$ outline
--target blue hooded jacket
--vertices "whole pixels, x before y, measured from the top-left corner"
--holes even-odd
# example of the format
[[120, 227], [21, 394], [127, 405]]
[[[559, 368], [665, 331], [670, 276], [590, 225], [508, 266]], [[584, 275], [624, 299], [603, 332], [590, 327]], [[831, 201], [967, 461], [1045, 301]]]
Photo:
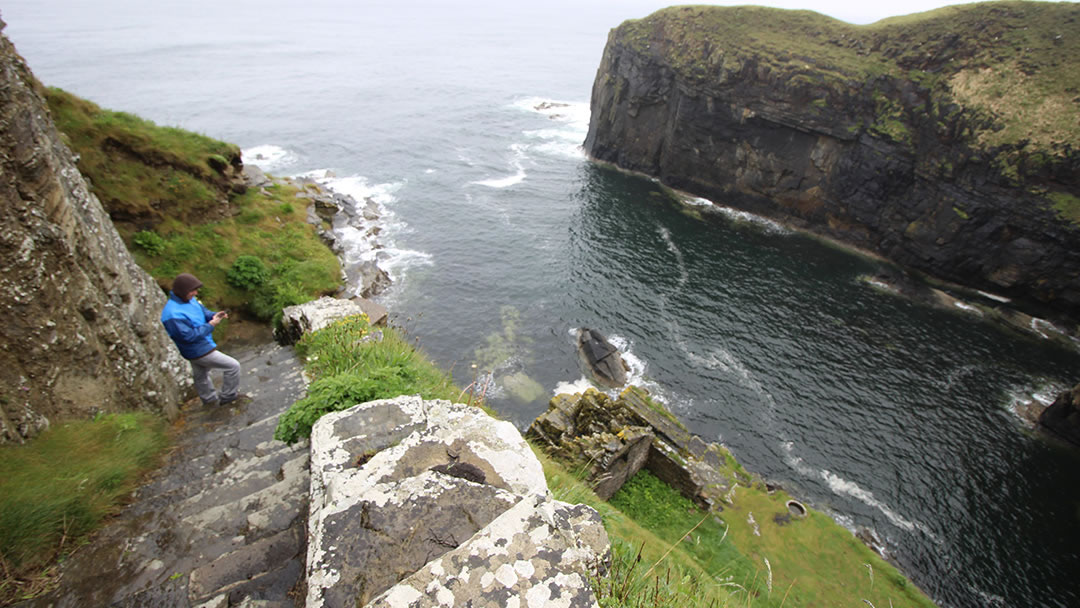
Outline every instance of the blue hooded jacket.
[[207, 322], [216, 314], [203, 306], [194, 296], [189, 302], [184, 302], [171, 291], [168, 300], [161, 314], [161, 321], [169, 335], [176, 344], [184, 358], [191, 360], [204, 356], [217, 348], [211, 334], [215, 327]]

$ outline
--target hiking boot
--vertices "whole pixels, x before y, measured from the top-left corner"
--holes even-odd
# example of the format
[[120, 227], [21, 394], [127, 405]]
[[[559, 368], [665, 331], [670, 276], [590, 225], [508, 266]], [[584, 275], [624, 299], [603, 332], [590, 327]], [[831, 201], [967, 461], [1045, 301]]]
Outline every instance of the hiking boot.
[[220, 405], [224, 406], [227, 405], [241, 405], [249, 403], [253, 400], [249, 395], [242, 393], [238, 393], [234, 398], [226, 400], [224, 399], [220, 400]]

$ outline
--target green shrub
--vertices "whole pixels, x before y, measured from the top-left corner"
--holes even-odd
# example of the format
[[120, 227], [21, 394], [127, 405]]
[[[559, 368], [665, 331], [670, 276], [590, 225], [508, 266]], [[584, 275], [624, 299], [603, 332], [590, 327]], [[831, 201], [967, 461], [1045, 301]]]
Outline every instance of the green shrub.
[[155, 257], [160, 255], [165, 251], [166, 245], [166, 240], [153, 231], [139, 231], [133, 237], [133, 243], [139, 247], [149, 255]]
[[261, 320], [271, 322], [276, 326], [279, 322], [283, 308], [308, 302], [312, 299], [299, 282], [279, 277], [267, 282], [258, 289], [252, 299], [249, 307], [253, 314]]
[[259, 257], [249, 255], [243, 255], [238, 257], [227, 272], [226, 280], [230, 285], [242, 289], [250, 290], [255, 289], [267, 282], [270, 277], [270, 271]]
[[410, 392], [415, 378], [415, 372], [406, 366], [387, 367], [347, 373], [316, 380], [309, 386], [307, 396], [295, 403], [280, 419], [275, 432], [275, 439], [291, 443], [310, 435], [313, 424], [324, 414], [345, 409], [357, 404], [381, 398], [391, 398]]

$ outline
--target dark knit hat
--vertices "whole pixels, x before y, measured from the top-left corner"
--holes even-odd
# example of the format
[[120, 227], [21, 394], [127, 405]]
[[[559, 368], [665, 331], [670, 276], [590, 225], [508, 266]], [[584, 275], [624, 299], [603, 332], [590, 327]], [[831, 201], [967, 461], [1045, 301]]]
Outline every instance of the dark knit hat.
[[174, 280], [172, 286], [172, 291], [177, 297], [186, 301], [188, 294], [192, 291], [201, 287], [203, 283], [193, 275], [186, 273], [180, 273]]

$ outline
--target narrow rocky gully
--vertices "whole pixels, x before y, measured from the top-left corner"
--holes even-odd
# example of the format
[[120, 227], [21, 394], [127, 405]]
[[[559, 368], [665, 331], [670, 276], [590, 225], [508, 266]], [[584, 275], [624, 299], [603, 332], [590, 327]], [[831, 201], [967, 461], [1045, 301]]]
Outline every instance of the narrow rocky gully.
[[242, 364], [241, 391], [253, 397], [251, 402], [234, 407], [203, 407], [196, 398], [182, 409], [174, 444], [163, 465], [136, 493], [133, 502], [62, 565], [60, 586], [50, 594], [18, 605], [26, 607], [178, 607], [222, 608], [226, 606], [279, 607], [302, 605], [303, 581], [309, 477], [309, 452], [306, 440], [290, 446], [273, 439], [277, 417], [304, 393], [301, 365], [291, 348], [262, 339], [222, 348]]

